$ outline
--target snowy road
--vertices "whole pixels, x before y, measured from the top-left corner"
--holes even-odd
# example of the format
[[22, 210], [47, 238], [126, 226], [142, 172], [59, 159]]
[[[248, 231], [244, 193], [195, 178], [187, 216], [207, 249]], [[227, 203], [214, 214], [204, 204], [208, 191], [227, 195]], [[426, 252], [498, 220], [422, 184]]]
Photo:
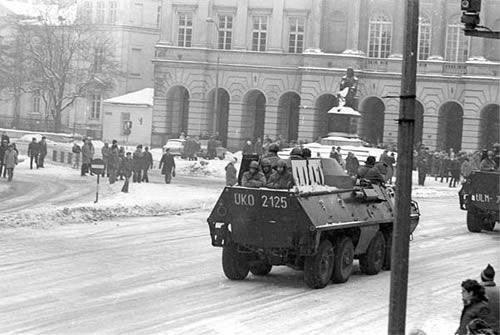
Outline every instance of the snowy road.
[[[43, 229], [22, 228], [2, 230], [0, 236], [0, 280], [2, 287], [0, 302], [0, 333], [20, 332], [24, 333], [69, 334], [75, 333], [112, 334], [126, 333], [143, 334], [158, 333], [171, 334], [386, 334], [390, 272], [384, 272], [376, 276], [355, 275], [345, 284], [328, 286], [321, 290], [311, 290], [303, 284], [302, 273], [283, 267], [274, 268], [269, 276], [260, 279], [251, 275], [243, 282], [231, 282], [224, 277], [220, 263], [221, 249], [211, 247], [206, 220], [208, 212], [204, 211], [179, 216], [114, 220], [93, 225], [72, 225]], [[499, 229], [492, 233], [472, 234], [465, 231], [465, 213], [459, 210], [456, 198], [420, 200], [423, 217], [411, 246], [411, 259], [408, 320], [409, 327], [419, 327], [431, 334], [451, 334], [455, 329], [460, 313], [460, 282], [468, 277], [477, 278], [481, 270], [488, 262], [500, 269], [498, 250], [500, 238]]]

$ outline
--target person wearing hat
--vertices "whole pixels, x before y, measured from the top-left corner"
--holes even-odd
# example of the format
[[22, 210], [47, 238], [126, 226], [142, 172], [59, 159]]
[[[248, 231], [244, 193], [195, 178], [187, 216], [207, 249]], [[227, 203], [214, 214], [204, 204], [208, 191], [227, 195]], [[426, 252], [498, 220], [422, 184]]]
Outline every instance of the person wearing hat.
[[266, 180], [267, 183], [273, 172], [273, 171], [270, 159], [265, 158], [261, 160], [261, 164], [262, 172], [265, 176]]
[[277, 154], [280, 150], [279, 145], [275, 143], [271, 143], [268, 148], [268, 152], [261, 157], [264, 159], [268, 159], [271, 163], [271, 167], [273, 168], [275, 167], [277, 162], [279, 159], [278, 154]]
[[225, 170], [226, 186], [234, 186], [237, 182], [237, 171], [232, 160], [226, 165]]
[[485, 171], [492, 171], [496, 170], [498, 166], [494, 160], [494, 155], [493, 151], [487, 151], [486, 157], [481, 160], [480, 166], [480, 170]]
[[293, 185], [293, 178], [291, 174], [288, 170], [286, 161], [280, 159], [277, 163], [276, 170], [271, 176], [267, 182], [266, 187], [274, 189], [290, 189]]
[[244, 173], [242, 177], [242, 181], [241, 182], [243, 187], [257, 188], [265, 186], [266, 182], [266, 178], [264, 174], [263, 173], [259, 171], [259, 165], [257, 161], [252, 161], [249, 166], [249, 170]]
[[485, 288], [485, 293], [488, 299], [488, 306], [490, 309], [490, 314], [485, 320], [492, 328], [496, 334], [500, 334], [499, 326], [500, 310], [500, 288], [496, 284], [494, 280], [495, 275], [495, 271], [493, 267], [489, 264], [481, 273], [481, 285]]

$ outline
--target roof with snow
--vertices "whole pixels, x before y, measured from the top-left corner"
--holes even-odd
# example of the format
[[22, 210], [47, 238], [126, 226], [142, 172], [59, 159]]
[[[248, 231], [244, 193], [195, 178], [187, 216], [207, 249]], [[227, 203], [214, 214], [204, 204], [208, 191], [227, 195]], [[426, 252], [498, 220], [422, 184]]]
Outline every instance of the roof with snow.
[[153, 102], [154, 88], [144, 88], [144, 89], [126, 94], [121, 96], [116, 97], [105, 100], [104, 102], [115, 104], [139, 105], [153, 106]]

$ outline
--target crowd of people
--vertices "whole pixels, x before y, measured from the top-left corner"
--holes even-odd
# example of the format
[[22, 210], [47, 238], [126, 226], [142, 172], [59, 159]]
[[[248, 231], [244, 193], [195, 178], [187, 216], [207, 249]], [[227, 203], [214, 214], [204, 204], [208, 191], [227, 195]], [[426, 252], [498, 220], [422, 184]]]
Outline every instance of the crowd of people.
[[184, 146], [183, 157], [189, 160], [197, 160], [202, 148], [201, 141], [199, 140], [207, 140], [207, 146], [205, 158], [210, 160], [217, 157], [217, 147], [220, 147], [222, 144], [220, 137], [218, 133], [211, 134], [206, 133], [199, 136], [187, 136], [183, 131], [178, 138], [185, 140]]
[[47, 147], [46, 137], [42, 137], [39, 142], [34, 136], [32, 140], [28, 146], [28, 156], [30, 159], [30, 169], [33, 169], [33, 165], [35, 164], [37, 169], [40, 168], [44, 168], [44, 162], [48, 152]]
[[500, 149], [500, 144], [495, 144], [492, 150], [487, 150], [477, 151], [473, 153], [469, 153], [463, 152], [455, 153], [453, 149], [449, 149], [449, 151], [438, 151], [432, 152], [426, 147], [422, 146], [419, 150], [414, 152], [414, 159], [415, 167], [418, 172], [418, 184], [424, 187], [426, 176], [434, 177], [435, 181], [446, 182], [449, 187], [455, 187], [460, 184], [462, 178], [467, 178], [474, 170], [493, 171], [499, 169]]

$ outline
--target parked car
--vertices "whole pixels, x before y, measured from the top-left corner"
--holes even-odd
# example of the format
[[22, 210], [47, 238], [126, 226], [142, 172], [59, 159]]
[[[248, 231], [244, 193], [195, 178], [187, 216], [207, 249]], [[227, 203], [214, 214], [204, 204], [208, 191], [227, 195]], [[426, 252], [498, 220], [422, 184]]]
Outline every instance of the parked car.
[[163, 147], [164, 150], [168, 148], [173, 156], [179, 156], [184, 157], [184, 148], [186, 140], [184, 139], [169, 139], [165, 145]]

